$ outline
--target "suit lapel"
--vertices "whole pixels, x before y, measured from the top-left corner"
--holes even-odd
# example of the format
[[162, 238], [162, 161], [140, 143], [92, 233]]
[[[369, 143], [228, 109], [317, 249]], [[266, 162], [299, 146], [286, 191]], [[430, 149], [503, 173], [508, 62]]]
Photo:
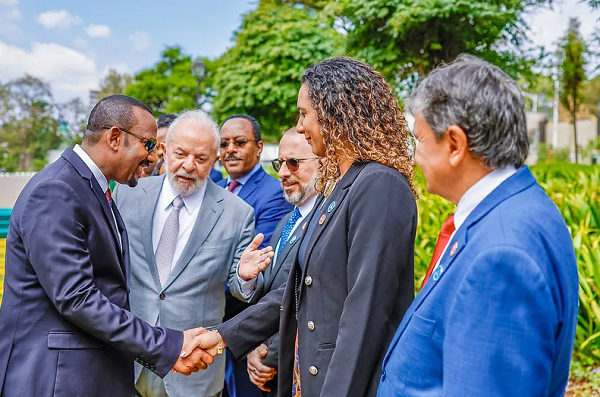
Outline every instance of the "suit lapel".
[[144, 215], [142, 218], [143, 222], [142, 230], [146, 230], [148, 232], [142, 234], [142, 243], [149, 268], [158, 291], [162, 290], [155, 259], [155, 256], [153, 246], [153, 222], [158, 200], [165, 177], [155, 177], [157, 182], [144, 188], [144, 199], [139, 203], [142, 207], [140, 213]]
[[129, 245], [128, 236], [124, 222], [120, 213], [117, 207], [113, 201], [113, 209], [119, 232], [121, 237], [122, 249], [122, 255], [123, 259], [122, 264], [122, 269], [124, 274], [127, 287], [129, 286], [130, 258], [129, 255]]
[[207, 186], [204, 198], [196, 220], [187, 243], [181, 255], [170, 274], [164, 288], [165, 290], [172, 283], [187, 266], [196, 253], [201, 249], [206, 239], [212, 231], [223, 211], [221, 203], [223, 199], [219, 188], [211, 181], [207, 180]]
[[[288, 256], [295, 246], [300, 244], [304, 231], [301, 226], [305, 221], [308, 215], [296, 228], [292, 234], [289, 238], [287, 243], [281, 252], [277, 259], [277, 261], [269, 276], [267, 284], [265, 286], [267, 291], [270, 289], [275, 279], [282, 268]], [[286, 220], [286, 223], [289, 218], [289, 215]]]
[[247, 201], [247, 199], [259, 186], [260, 182], [266, 174], [261, 166], [243, 185], [240, 191], [239, 190], [238, 196], [245, 201]]
[[[281, 237], [285, 225], [291, 216], [293, 212], [290, 212], [282, 218], [282, 219], [278, 224], [273, 233], [271, 238], [270, 245], [274, 251], [277, 249], [277, 245]], [[279, 255], [274, 263], [270, 266], [264, 271], [264, 280], [271, 280], [272, 275], [278, 271], [277, 266], [281, 263], [280, 260], [281, 255]]]
[[[403, 319], [390, 346], [388, 353], [389, 354], [406, 328], [414, 312], [420, 307], [450, 268], [456, 261], [468, 242], [468, 235], [469, 229], [502, 202], [528, 188], [535, 184], [535, 179], [531, 174], [527, 166], [523, 166], [512, 176], [505, 181], [484, 199], [471, 213], [453, 237], [448, 243], [448, 247], [444, 253], [438, 266], [423, 288], [418, 294]], [[437, 270], [438, 275], [434, 276]], [[384, 363], [387, 359], [387, 355]]]

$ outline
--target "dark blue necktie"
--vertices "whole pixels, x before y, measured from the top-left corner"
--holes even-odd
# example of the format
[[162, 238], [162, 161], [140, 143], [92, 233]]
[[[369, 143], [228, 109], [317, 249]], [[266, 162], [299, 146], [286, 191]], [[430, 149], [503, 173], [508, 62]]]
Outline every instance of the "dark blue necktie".
[[299, 209], [296, 207], [293, 212], [291, 216], [285, 225], [283, 229], [277, 253], [277, 258], [279, 256], [285, 246], [296, 223], [301, 216]]

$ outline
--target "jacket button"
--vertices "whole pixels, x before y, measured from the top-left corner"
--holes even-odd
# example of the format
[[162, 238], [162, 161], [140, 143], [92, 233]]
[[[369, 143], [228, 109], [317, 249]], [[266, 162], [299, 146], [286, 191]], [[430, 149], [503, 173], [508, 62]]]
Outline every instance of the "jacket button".
[[166, 297], [164, 293], [160, 293], [159, 298], [161, 299], [159, 300], [164, 300]]
[[305, 280], [305, 284], [308, 286], [310, 286], [312, 284], [312, 280], [313, 281], [311, 276], [306, 276]]
[[281, 305], [280, 307], [280, 311], [284, 311], [284, 306]]
[[313, 321], [308, 321], [308, 324], [307, 325], [309, 330], [313, 331], [315, 329], [315, 325]]
[[309, 369], [310, 374], [314, 376], [316, 376], [318, 374], [318, 370], [317, 367], [313, 366], [310, 366]]

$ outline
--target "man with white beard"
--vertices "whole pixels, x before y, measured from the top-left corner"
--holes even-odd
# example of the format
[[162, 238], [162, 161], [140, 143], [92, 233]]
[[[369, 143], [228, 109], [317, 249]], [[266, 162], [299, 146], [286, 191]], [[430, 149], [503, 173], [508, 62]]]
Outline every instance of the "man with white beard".
[[[291, 128], [283, 136], [279, 144], [279, 158], [272, 160], [273, 168], [278, 172], [285, 200], [294, 206], [294, 210], [285, 216], [276, 227], [270, 241], [276, 254], [272, 261], [273, 265], [263, 270], [263, 266], [268, 266], [268, 260], [262, 264], [249, 261], [242, 261], [239, 267], [238, 284], [230, 289], [238, 299], [243, 299], [255, 304], [265, 295], [285, 283], [299, 246], [302, 235], [301, 223], [312, 210], [316, 201], [315, 187], [319, 162], [303, 135], [298, 133], [295, 128]], [[247, 356], [247, 371], [251, 382], [271, 396], [277, 396], [275, 376], [277, 372], [279, 337], [277, 335], [264, 342]]]
[[[236, 268], [244, 250], [250, 243], [254, 234], [254, 210], [241, 199], [214, 184], [208, 176], [213, 164], [217, 161], [220, 138], [217, 124], [200, 110], [184, 112], [170, 125], [163, 148], [167, 172], [165, 176], [141, 179], [135, 190], [120, 184], [112, 195], [121, 210], [128, 231], [131, 256], [130, 296], [132, 313], [153, 325], [158, 324], [179, 330], [191, 328], [188, 324], [207, 328], [222, 323], [225, 306], [225, 286], [228, 281], [236, 281]], [[224, 381], [225, 356], [216, 356], [213, 365], [205, 371], [195, 373], [188, 377], [170, 372], [163, 380], [137, 363], [135, 370], [135, 384], [141, 396], [188, 396], [205, 397], [220, 396]]]

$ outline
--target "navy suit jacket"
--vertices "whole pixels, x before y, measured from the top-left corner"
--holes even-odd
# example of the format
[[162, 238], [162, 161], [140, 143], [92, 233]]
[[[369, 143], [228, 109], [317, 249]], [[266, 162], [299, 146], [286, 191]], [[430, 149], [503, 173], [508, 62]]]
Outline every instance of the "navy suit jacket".
[[[4, 396], [133, 396], [133, 358], [161, 376], [165, 376], [176, 361], [183, 342], [182, 332], [159, 327], [155, 328], [130, 314], [128, 292], [129, 264], [128, 238], [121, 216], [114, 206], [116, 226], [104, 193], [90, 170], [73, 150], [68, 148], [57, 161], [35, 175], [21, 193], [12, 212], [7, 240], [4, 292], [0, 315], [0, 394]], [[124, 249], [119, 248], [119, 233]]]
[[[255, 222], [256, 234], [261, 233], [265, 236], [260, 248], [263, 248], [267, 246], [276, 227], [280, 220], [288, 213], [293, 210], [293, 206], [286, 201], [283, 196], [283, 192], [279, 181], [267, 174], [261, 166], [248, 180], [242, 187], [238, 194], [238, 196], [255, 209]], [[225, 189], [227, 186], [227, 178], [216, 183]]]
[[576, 260], [569, 232], [557, 208], [537, 183], [527, 167], [522, 167], [481, 202], [456, 232], [438, 266], [407, 312], [394, 337], [384, 361], [378, 396], [462, 396], [563, 396], [567, 382], [575, 335], [578, 306], [578, 280]]
[[209, 176], [212, 181], [216, 183], [224, 179], [223, 176], [221, 172], [213, 168], [211, 168]]

